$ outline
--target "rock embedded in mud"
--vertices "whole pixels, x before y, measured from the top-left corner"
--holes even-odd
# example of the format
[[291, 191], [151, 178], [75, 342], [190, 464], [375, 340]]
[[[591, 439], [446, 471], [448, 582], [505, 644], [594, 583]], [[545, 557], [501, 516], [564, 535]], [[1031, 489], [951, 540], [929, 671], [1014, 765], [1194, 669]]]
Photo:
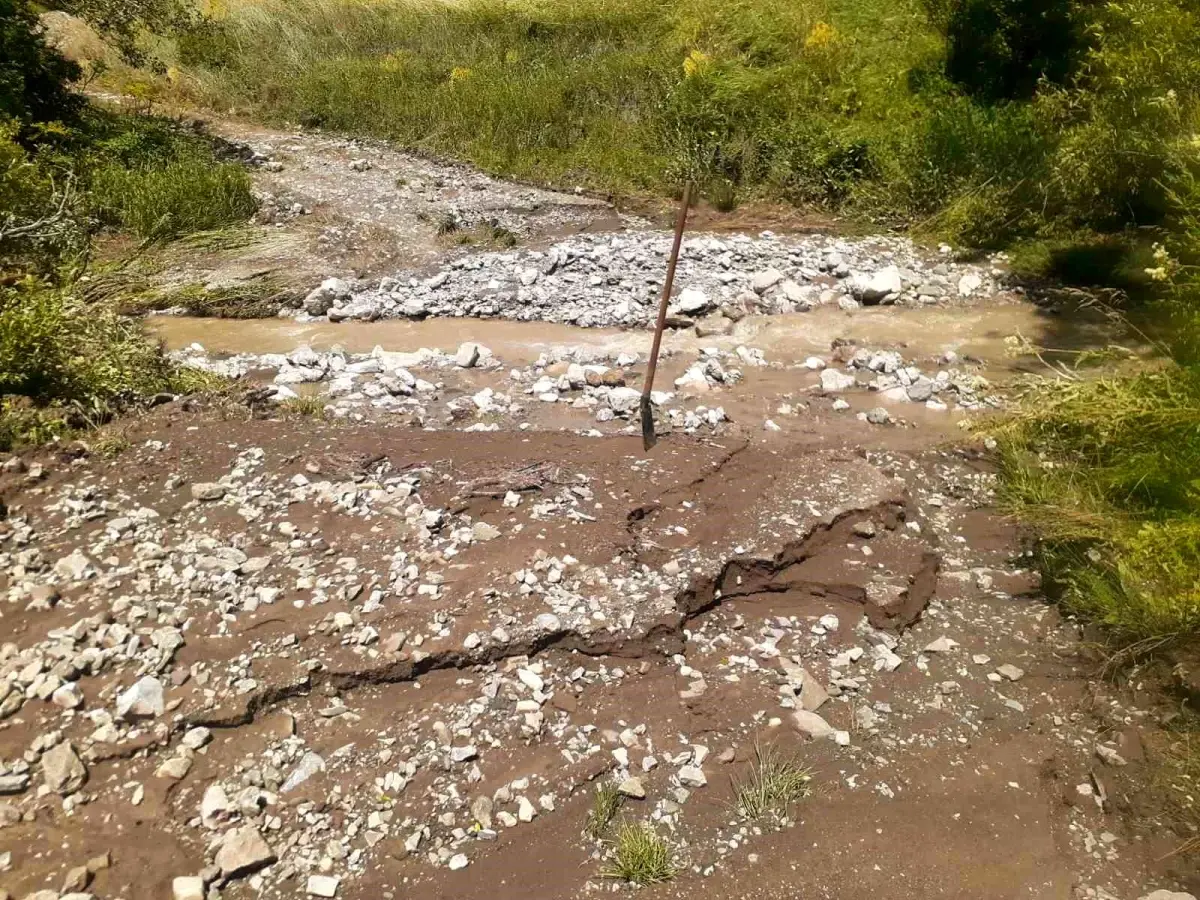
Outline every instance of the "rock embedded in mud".
[[195, 499], [201, 501], [214, 501], [222, 499], [226, 494], [228, 489], [225, 485], [217, 483], [194, 483], [191, 488], [191, 496]]
[[800, 732], [814, 739], [834, 738], [835, 730], [821, 716], [814, 712], [806, 710], [798, 710], [792, 713], [793, 724]]
[[206, 900], [206, 889], [203, 879], [197, 876], [182, 876], [173, 878], [172, 885], [173, 900]]
[[995, 671], [1010, 682], [1016, 682], [1025, 676], [1025, 671], [1016, 666], [1011, 664], [1005, 664], [998, 667]]
[[455, 365], [460, 368], [473, 368], [478, 362], [481, 355], [481, 349], [478, 344], [471, 342], [467, 342], [460, 345], [455, 356]]
[[1161, 889], [1155, 891], [1140, 898], [1140, 900], [1198, 900], [1192, 893], [1170, 891], [1170, 890]]
[[64, 741], [43, 754], [42, 761], [43, 774], [46, 785], [54, 792], [65, 795], [75, 792], [87, 781], [88, 771], [76, 753], [72, 744], [68, 741]]
[[876, 425], [885, 425], [891, 423], [892, 418], [888, 410], [883, 407], [875, 407], [865, 413], [865, 419], [868, 423]]
[[145, 676], [119, 695], [116, 705], [117, 716], [125, 719], [152, 718], [160, 716], [165, 710], [163, 682], [151, 676]]
[[223, 877], [234, 878], [250, 874], [275, 862], [277, 857], [255, 826], [247, 825], [229, 832], [222, 842], [215, 859]]
[[852, 375], [836, 369], [828, 368], [821, 371], [820, 380], [822, 390], [828, 393], [835, 393], [851, 389], [857, 386], [857, 379]]
[[688, 765], [681, 768], [678, 773], [679, 780], [682, 785], [690, 787], [703, 787], [707, 785], [707, 779], [702, 770], [697, 766]]
[[618, 791], [621, 795], [635, 799], [645, 799], [646, 795], [646, 790], [640, 778], [634, 777], [630, 777], [622, 782], [618, 787]]
[[331, 898], [336, 897], [340, 882], [338, 877], [314, 874], [309, 876], [306, 883], [306, 893], [310, 896], [325, 898]]

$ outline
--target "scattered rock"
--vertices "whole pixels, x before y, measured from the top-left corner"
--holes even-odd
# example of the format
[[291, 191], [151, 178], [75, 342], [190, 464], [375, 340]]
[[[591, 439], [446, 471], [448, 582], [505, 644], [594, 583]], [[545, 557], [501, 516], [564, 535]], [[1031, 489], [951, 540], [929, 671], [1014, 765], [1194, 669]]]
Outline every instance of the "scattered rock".
[[219, 500], [225, 497], [228, 490], [226, 486], [218, 483], [197, 483], [192, 485], [191, 492], [193, 499], [208, 502]]
[[1012, 682], [1016, 682], [1024, 677], [1025, 672], [1017, 666], [1010, 664], [1005, 664], [998, 667], [996, 671], [1006, 679]]
[[173, 900], [206, 900], [206, 889], [204, 881], [199, 876], [180, 876], [173, 879], [172, 884]]
[[162, 682], [151, 676], [145, 676], [119, 695], [116, 705], [117, 715], [125, 719], [152, 718], [160, 716], [164, 710], [164, 688]]
[[640, 778], [634, 777], [630, 777], [622, 782], [618, 787], [618, 791], [621, 795], [635, 799], [644, 799], [647, 795], [643, 784]]
[[216, 855], [216, 864], [224, 878], [236, 878], [255, 872], [276, 861], [276, 856], [255, 826], [247, 825], [229, 832], [225, 837]]
[[310, 896], [326, 898], [331, 898], [336, 896], [340, 882], [340, 878], [331, 876], [314, 874], [309, 876], [306, 883], [306, 893]]
[[52, 791], [65, 795], [75, 792], [87, 781], [88, 771], [76, 753], [72, 744], [65, 741], [58, 744], [43, 754], [42, 761], [43, 776], [46, 784]]

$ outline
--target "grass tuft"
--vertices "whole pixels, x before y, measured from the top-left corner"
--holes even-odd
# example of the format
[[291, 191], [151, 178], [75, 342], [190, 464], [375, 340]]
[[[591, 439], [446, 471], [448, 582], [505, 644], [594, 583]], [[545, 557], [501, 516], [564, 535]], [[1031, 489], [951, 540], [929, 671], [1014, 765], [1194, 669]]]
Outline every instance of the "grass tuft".
[[754, 763], [747, 781], [735, 785], [736, 808], [740, 814], [751, 820], [759, 820], [770, 818], [781, 820], [787, 817], [790, 806], [810, 793], [811, 771], [804, 767], [794, 758], [781, 755], [772, 745], [765, 748], [756, 745]]
[[648, 822], [625, 822], [618, 827], [616, 835], [611, 844], [611, 856], [603, 874], [606, 878], [618, 879], [637, 885], [649, 885], [669, 881], [676, 872], [670, 847]]
[[283, 402], [278, 405], [278, 409], [284, 414], [288, 416], [319, 419], [324, 418], [327, 406], [327, 400], [321, 396], [313, 395], [303, 395]]
[[585, 827], [585, 833], [592, 838], [600, 838], [607, 834], [610, 826], [622, 805], [624, 798], [619, 792], [617, 785], [607, 782], [597, 786], [594, 796], [592, 809], [589, 813]]

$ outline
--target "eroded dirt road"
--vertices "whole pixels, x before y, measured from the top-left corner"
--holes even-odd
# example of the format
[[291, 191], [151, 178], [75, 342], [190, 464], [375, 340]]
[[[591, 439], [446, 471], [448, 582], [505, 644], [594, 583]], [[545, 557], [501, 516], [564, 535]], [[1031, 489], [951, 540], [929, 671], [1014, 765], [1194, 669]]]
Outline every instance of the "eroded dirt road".
[[[674, 332], [656, 406], [663, 441], [645, 454], [632, 417], [644, 368], [645, 332], [506, 320], [426, 317], [329, 322], [328, 312], [249, 324], [165, 318], [156, 325], [191, 363], [246, 377], [248, 406], [176, 400], [125, 426], [122, 454], [36, 453], [4, 465], [0, 558], [6, 588], [0, 674], [0, 884], [9, 895], [113, 897], [568, 898], [628, 889], [605, 877], [612, 844], [584, 831], [598, 785], [620, 785], [627, 795], [616, 821], [647, 821], [669, 845], [677, 875], [644, 895], [714, 898], [1137, 898], [1171, 884], [1175, 834], [1121, 812], [1146, 775], [1142, 734], [1153, 719], [1099, 681], [1075, 627], [1044, 601], [1013, 528], [994, 510], [994, 476], [982, 448], [957, 423], [1000, 402], [995, 384], [1031, 363], [1012, 356], [1011, 334], [1103, 342], [1103, 332], [1072, 332], [1013, 295], [999, 296], [936, 260], [896, 265], [898, 307], [843, 303], [880, 271], [806, 274], [807, 244], [787, 245], [700, 247], [692, 271], [727, 333]], [[777, 815], [751, 819], [734, 797], [767, 747], [811, 769], [811, 793]], [[401, 308], [447, 263], [482, 251], [439, 246], [378, 277], [416, 283]], [[357, 159], [336, 141], [255, 133], [280, 152], [301, 146], [339, 164]], [[575, 226], [616, 216], [600, 203], [539, 199]], [[525, 215], [524, 187], [477, 191], [490, 215]], [[288, 184], [319, 217], [338, 185], [314, 176]], [[322, 398], [326, 419], [299, 417], [277, 401], [295, 393]], [[578, 270], [601, 314], [621, 284]], [[408, 222], [416, 197], [365, 214], [362, 223]], [[727, 309], [722, 285], [765, 298], [756, 310]], [[758, 280], [738, 274], [773, 254], [787, 270]], [[563, 284], [543, 274], [551, 311]], [[573, 273], [566, 253], [552, 277]]]

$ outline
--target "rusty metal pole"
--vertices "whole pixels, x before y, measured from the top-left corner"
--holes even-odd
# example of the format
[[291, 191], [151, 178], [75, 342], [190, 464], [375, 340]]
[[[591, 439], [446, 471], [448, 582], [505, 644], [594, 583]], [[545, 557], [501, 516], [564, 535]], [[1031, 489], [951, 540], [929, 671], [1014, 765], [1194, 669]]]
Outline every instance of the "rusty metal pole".
[[665, 323], [690, 202], [692, 187], [691, 182], [687, 182], [684, 187], [682, 199], [677, 218], [672, 249], [670, 254], [665, 284], [660, 302], [653, 340], [640, 406], [644, 450], [648, 451], [657, 443], [651, 401], [651, 396]]

